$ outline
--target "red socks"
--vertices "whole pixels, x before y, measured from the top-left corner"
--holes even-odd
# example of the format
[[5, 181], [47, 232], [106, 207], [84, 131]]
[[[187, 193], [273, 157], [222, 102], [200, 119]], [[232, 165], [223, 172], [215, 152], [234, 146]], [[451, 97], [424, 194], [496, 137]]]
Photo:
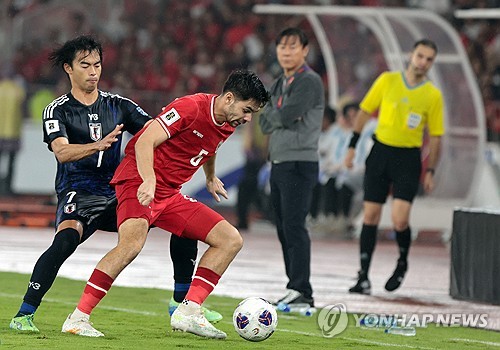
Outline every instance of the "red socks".
[[86, 314], [90, 314], [111, 287], [114, 280], [109, 276], [105, 273], [99, 270], [95, 269], [94, 270], [88, 281], [81, 298], [77, 308], [81, 311]]
[[221, 276], [209, 269], [204, 267], [198, 267], [197, 270], [185, 299], [192, 301], [200, 305], [205, 301], [208, 296], [213, 290], [217, 284]]
[[[99, 270], [95, 269], [87, 283], [77, 308], [82, 312], [89, 315], [97, 305], [111, 287], [114, 280], [105, 273]], [[200, 305], [205, 301], [208, 296], [213, 290], [218, 283], [221, 276], [209, 269], [199, 266], [197, 270], [185, 299], [192, 301]]]

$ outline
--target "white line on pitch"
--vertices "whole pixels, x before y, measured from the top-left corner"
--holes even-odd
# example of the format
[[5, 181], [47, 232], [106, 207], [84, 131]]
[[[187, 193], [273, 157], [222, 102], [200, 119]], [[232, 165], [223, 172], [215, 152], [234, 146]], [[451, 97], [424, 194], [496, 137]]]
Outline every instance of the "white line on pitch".
[[453, 341], [471, 343], [477, 343], [485, 345], [500, 347], [500, 343], [484, 341], [471, 339], [463, 338], [452, 338], [448, 340], [450, 340]]
[[[340, 337], [337, 339], [342, 339], [362, 343], [391, 347], [412, 349], [431, 350], [437, 350], [433, 348], [413, 346], [404, 344], [395, 344], [361, 339], [346, 337]], [[120, 308], [102, 305], [98, 307], [107, 310], [117, 311], [134, 314], [139, 314], [149, 316], [161, 316], [165, 313], [160, 313], [144, 311], [134, 310], [135, 309]], [[321, 334], [291, 330], [282, 328], [279, 328], [275, 330], [290, 333], [323, 338]], [[485, 345], [500, 346], [500, 343], [489, 342], [469, 339], [455, 338], [449, 340], [473, 343], [480, 343]], [[70, 302], [49, 298], [44, 298], [44, 301], [48, 302], [59, 303], [61, 304], [75, 306], [75, 302]], [[20, 299], [23, 298], [19, 295], [9, 294], [0, 292], [0, 297]], [[232, 325], [232, 322], [224, 321], [223, 323]]]

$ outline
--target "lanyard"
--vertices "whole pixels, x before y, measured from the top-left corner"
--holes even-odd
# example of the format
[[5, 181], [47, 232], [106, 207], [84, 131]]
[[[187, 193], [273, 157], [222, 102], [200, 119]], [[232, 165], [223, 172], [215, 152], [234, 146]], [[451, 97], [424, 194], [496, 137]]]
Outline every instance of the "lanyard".
[[279, 97], [277, 103], [277, 109], [281, 108], [283, 102], [283, 98], [286, 90], [292, 83], [297, 75], [302, 73], [305, 71], [310, 69], [307, 65], [303, 65], [302, 67], [289, 78], [284, 77], [286, 78], [283, 81], [282, 91], [280, 96]]

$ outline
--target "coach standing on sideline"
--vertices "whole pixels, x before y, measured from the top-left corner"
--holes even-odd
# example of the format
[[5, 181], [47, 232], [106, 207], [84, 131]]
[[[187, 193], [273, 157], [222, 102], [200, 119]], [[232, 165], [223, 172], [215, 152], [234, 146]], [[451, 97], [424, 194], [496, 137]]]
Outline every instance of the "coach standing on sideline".
[[360, 105], [360, 110], [356, 117], [353, 134], [345, 161], [347, 167], [352, 168], [356, 144], [361, 132], [371, 113], [379, 110], [378, 124], [374, 133], [374, 144], [366, 162], [366, 168], [364, 182], [364, 217], [360, 240], [360, 260], [361, 268], [356, 285], [349, 289], [350, 293], [371, 294], [371, 286], [368, 276], [369, 267], [376, 242], [377, 228], [380, 221], [382, 208], [392, 185], [392, 219], [400, 254], [395, 271], [384, 286], [387, 291], [393, 291], [400, 287], [408, 267], [407, 258], [411, 242], [411, 231], [409, 225], [409, 218], [413, 200], [417, 193], [421, 171], [421, 155], [420, 151], [423, 141], [424, 128], [428, 128], [430, 151], [423, 185], [426, 192], [432, 191], [434, 186], [433, 175], [438, 161], [441, 142], [441, 137], [444, 133], [443, 118], [443, 101], [441, 93], [427, 77], [427, 73], [432, 66], [437, 54], [437, 48], [434, 42], [424, 39], [414, 44], [407, 69], [403, 72], [386, 72], [381, 74], [372, 86]]
[[318, 179], [318, 143], [324, 110], [324, 89], [321, 77], [306, 64], [306, 57], [309, 50], [307, 36], [300, 28], [288, 28], [281, 32], [276, 39], [276, 51], [278, 61], [284, 73], [276, 80], [271, 88], [271, 102], [264, 110], [259, 120], [263, 134], [271, 134], [269, 146], [270, 158], [272, 164], [270, 181], [271, 185], [271, 200], [275, 213], [277, 230], [283, 253], [286, 272], [288, 279], [287, 294], [277, 302], [286, 303], [293, 311], [293, 304], [308, 304], [314, 306], [310, 276], [311, 242], [305, 223], [312, 199], [312, 191]]

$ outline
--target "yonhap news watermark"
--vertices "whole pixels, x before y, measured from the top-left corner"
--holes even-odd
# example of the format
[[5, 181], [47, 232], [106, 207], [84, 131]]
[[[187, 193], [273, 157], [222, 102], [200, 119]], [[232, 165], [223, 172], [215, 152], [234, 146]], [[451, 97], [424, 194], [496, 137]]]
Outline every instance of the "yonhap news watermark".
[[432, 323], [439, 327], [456, 327], [461, 326], [479, 328], [485, 328], [488, 324], [488, 314], [472, 314], [450, 313], [433, 313], [411, 314], [379, 314], [371, 313], [369, 314], [353, 314], [357, 327], [363, 326], [368, 328], [379, 327], [387, 327], [394, 326], [424, 328], [429, 324]]
[[[424, 328], [433, 323], [436, 327], [457, 327], [461, 326], [465, 327], [482, 328], [486, 328], [488, 324], [488, 314], [456, 313], [436, 313], [402, 314], [387, 314], [368, 313], [364, 314], [352, 314], [355, 321], [354, 326], [369, 329], [398, 327], [407, 328]], [[346, 304], [341, 303], [325, 306], [318, 314], [317, 322], [323, 336], [329, 338], [333, 337], [343, 332], [349, 324]]]

